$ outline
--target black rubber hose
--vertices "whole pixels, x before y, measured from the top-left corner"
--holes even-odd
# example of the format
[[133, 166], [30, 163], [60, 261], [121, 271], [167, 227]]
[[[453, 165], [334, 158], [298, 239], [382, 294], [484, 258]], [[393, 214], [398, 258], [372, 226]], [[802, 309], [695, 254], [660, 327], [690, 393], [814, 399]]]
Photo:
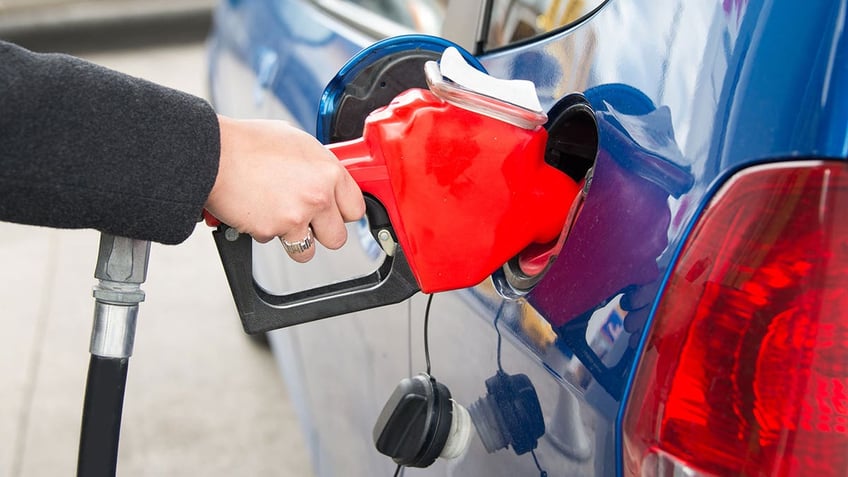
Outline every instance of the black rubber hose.
[[92, 355], [89, 366], [83, 409], [77, 469], [77, 477], [114, 477], [116, 473], [118, 449], [123, 403], [128, 367], [128, 358], [109, 358]]

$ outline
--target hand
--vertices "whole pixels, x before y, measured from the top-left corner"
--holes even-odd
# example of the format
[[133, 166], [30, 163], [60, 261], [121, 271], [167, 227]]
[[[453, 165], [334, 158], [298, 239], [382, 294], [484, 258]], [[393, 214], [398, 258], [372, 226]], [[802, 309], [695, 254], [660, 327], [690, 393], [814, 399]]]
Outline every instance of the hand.
[[[346, 242], [347, 232], [344, 223], [360, 219], [365, 213], [365, 204], [358, 186], [337, 158], [310, 135], [282, 121], [260, 120], [238, 120], [219, 116], [221, 148], [218, 176], [205, 205], [206, 210], [223, 222], [263, 243], [277, 237], [296, 243], [307, 237], [310, 225], [316, 240], [328, 248], [337, 249]], [[288, 254], [297, 262], [307, 262], [314, 256], [315, 246], [301, 252]]]

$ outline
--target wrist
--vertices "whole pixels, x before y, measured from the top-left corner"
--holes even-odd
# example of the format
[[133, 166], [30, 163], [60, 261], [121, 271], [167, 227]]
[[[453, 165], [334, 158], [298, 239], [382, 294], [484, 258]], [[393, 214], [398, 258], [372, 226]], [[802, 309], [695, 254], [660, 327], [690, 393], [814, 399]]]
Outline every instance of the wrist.
[[227, 117], [221, 115], [217, 115], [219, 128], [219, 139], [220, 143], [219, 154], [217, 162], [217, 170], [215, 179], [206, 200], [204, 207], [214, 215], [214, 211], [217, 200], [222, 194], [222, 190], [226, 188], [227, 177], [230, 169], [229, 165], [232, 146], [232, 134], [233, 120]]

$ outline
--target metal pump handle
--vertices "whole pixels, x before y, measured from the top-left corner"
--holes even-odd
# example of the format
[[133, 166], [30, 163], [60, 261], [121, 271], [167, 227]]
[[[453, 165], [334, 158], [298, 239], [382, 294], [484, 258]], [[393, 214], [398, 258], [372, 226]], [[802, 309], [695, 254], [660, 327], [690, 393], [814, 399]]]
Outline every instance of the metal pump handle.
[[101, 233], [95, 276], [99, 281], [93, 292], [95, 300], [94, 321], [90, 344], [90, 360], [84, 399], [77, 467], [77, 477], [108, 477], [116, 474], [122, 411], [129, 359], [132, 354], [139, 303], [144, 300], [145, 295], [140, 286], [146, 279], [151, 245], [149, 241], [138, 240]]

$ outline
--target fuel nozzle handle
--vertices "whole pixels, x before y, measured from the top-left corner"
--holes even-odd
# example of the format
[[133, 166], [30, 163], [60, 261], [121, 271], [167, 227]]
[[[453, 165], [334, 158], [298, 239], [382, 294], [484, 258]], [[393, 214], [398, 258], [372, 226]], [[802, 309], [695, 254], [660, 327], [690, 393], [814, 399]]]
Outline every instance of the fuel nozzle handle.
[[[247, 234], [240, 234], [225, 224], [221, 224], [212, 232], [235, 303], [245, 331], [250, 335], [343, 314], [400, 302], [419, 291], [403, 252], [399, 250], [392, 256], [387, 256], [379, 268], [369, 275], [322, 287], [289, 294], [277, 295], [264, 290], [253, 278], [253, 267], [252, 238]], [[367, 199], [371, 208], [375, 207], [373, 200]]]

